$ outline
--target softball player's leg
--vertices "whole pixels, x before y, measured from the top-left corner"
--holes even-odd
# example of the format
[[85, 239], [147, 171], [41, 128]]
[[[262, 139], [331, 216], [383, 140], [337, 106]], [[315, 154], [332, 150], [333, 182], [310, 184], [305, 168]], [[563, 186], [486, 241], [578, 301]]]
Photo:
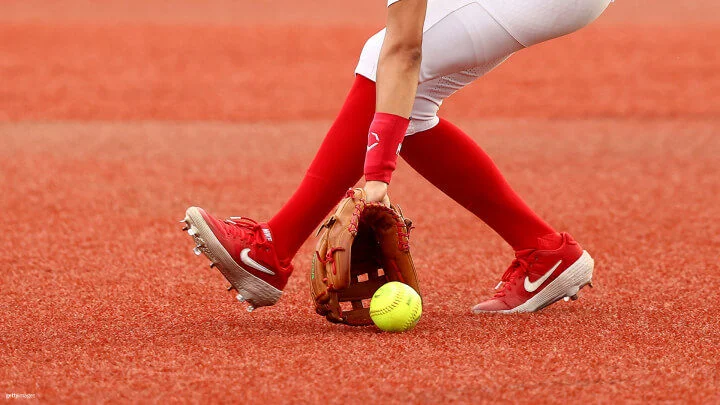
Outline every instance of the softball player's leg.
[[230, 283], [232, 289], [237, 290], [237, 299], [248, 303], [248, 311], [260, 306], [270, 306], [278, 301], [293, 269], [291, 261], [297, 250], [341, 197], [362, 175], [368, 129], [375, 110], [375, 83], [363, 77], [357, 77], [335, 122], [329, 131], [300, 186], [279, 212], [267, 223], [259, 223], [247, 218], [230, 218], [224, 221], [216, 219], [201, 208], [193, 207], [187, 209], [184, 228], [196, 243], [195, 254], [205, 254]]
[[[408, 134], [419, 133], [405, 139], [402, 155], [416, 170], [451, 197], [470, 210], [492, 227], [516, 249], [516, 259], [502, 278], [503, 286], [494, 298], [474, 307], [474, 312], [521, 312], [537, 310], [564, 297], [576, 297], [577, 291], [591, 281], [593, 260], [570, 235], [557, 233], [533, 212], [510, 187], [490, 158], [466, 135], [458, 128], [437, 118], [437, 112], [443, 100], [476, 78], [486, 73], [514, 52], [524, 47], [572, 32], [596, 18], [607, 5], [606, 0], [552, 1], [511, 1], [510, 10], [502, 9], [503, 2], [491, 1], [491, 7], [484, 8], [485, 0], [481, 0], [474, 6], [467, 5], [434, 27], [435, 32], [442, 31], [446, 22], [454, 22], [448, 29], [460, 26], [475, 45], [473, 53], [469, 52], [470, 46], [462, 47], [462, 35], [456, 32], [458, 40], [436, 48], [432, 30], [426, 31], [424, 53], [429, 59], [423, 70], [425, 80], [420, 85]], [[440, 49], [451, 54], [444, 58], [431, 57], [433, 49]], [[476, 57], [474, 66], [464, 64], [471, 55]], [[460, 72], [447, 74], [457, 68], [466, 68]], [[443, 40], [454, 35], [442, 35]]]
[[599, 17], [613, 0], [517, 0], [513, 1], [501, 0], [477, 0], [514, 38], [527, 47], [552, 39], [569, 34], [586, 26]]
[[[444, 99], [494, 68], [523, 47], [513, 36], [478, 3], [473, 1], [431, 1], [428, 6], [428, 18], [423, 39], [423, 58], [417, 95], [408, 131], [409, 135], [430, 130], [439, 123], [437, 113]], [[440, 141], [447, 156], [434, 156], [428, 161], [412, 158], [425, 152], [432, 153], [432, 149], [422, 147], [409, 136], [404, 142], [402, 155], [421, 174], [492, 227], [515, 249], [535, 248], [537, 239], [556, 232], [538, 217], [512, 190], [492, 162], [474, 142], [464, 142], [470, 138], [450, 137], [449, 133], [447, 138]], [[356, 72], [373, 79], [384, 32], [380, 32], [368, 41], [363, 52]], [[437, 163], [446, 159], [451, 160], [449, 173], [445, 164]], [[467, 184], [468, 170], [472, 170], [473, 183]], [[443, 126], [449, 132], [450, 126]], [[423, 133], [425, 139], [431, 136]]]

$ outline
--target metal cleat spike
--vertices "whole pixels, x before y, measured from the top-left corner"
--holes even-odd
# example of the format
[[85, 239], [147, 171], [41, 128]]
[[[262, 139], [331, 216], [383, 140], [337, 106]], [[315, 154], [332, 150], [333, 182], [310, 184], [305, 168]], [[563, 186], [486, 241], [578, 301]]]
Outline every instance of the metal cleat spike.
[[578, 294], [575, 294], [571, 296], [570, 299], [574, 301], [578, 299], [579, 298]]
[[590, 288], [594, 288], [592, 281], [590, 281], [589, 283], [588, 281], [588, 285]]
[[187, 218], [186, 216], [184, 219], [179, 221], [179, 223], [187, 223], [189, 220], [188, 216]]
[[182, 228], [182, 231], [188, 231], [190, 229], [189, 226], [186, 226]]
[[210, 268], [213, 268], [217, 266], [217, 264], [215, 263], [211, 263], [210, 266]]
[[253, 312], [255, 308], [251, 305], [249, 305], [246, 310], [248, 311], [246, 312]]
[[240, 294], [239, 293], [236, 297], [236, 299], [240, 302], [244, 302], [247, 300]]
[[227, 291], [231, 291], [236, 288], [231, 284], [227, 286], [226, 289]]
[[187, 231], [187, 233], [191, 236], [193, 236], [197, 234], [197, 231], [193, 228], [189, 228]]
[[566, 296], [562, 299], [566, 302], [568, 302], [570, 299], [570, 297]]
[[200, 246], [196, 246], [193, 250], [194, 254], [199, 256], [202, 252], [200, 248]]

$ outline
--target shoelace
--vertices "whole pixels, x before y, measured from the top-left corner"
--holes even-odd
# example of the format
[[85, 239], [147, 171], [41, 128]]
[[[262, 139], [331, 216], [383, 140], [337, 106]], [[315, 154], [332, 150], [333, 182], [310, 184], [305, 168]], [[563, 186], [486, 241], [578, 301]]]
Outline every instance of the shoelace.
[[506, 292], [511, 291], [514, 280], [527, 274], [529, 267], [529, 262], [528, 260], [530, 251], [516, 251], [516, 257], [502, 276], [501, 280], [495, 288], [497, 291], [494, 297], [500, 297], [505, 296]]
[[225, 228], [226, 233], [230, 236], [240, 239], [250, 245], [264, 245], [266, 241], [261, 231], [261, 226], [256, 222], [248, 218], [238, 217], [230, 217], [224, 220], [225, 223], [231, 226]]

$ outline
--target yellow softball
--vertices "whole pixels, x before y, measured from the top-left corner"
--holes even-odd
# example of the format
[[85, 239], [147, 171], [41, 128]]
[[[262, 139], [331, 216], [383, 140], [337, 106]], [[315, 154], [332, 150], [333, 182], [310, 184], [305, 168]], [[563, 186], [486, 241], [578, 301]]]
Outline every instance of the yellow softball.
[[384, 331], [391, 332], [401, 332], [410, 330], [416, 325], [422, 314], [422, 303], [420, 295], [411, 287], [405, 284], [393, 281], [385, 284], [378, 289], [374, 294], [370, 302], [370, 316], [377, 327]]

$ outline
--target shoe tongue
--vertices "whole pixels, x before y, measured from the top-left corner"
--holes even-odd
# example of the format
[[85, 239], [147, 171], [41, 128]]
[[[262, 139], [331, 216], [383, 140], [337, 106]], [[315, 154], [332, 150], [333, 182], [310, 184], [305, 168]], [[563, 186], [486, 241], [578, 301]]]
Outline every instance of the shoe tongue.
[[515, 253], [515, 257], [518, 259], [525, 259], [531, 255], [537, 249], [524, 249], [520, 250], [516, 250]]
[[272, 234], [269, 228], [266, 224], [261, 224], [260, 228], [266, 240], [270, 242], [273, 242], [273, 239]]
[[563, 238], [561, 234], [557, 233], [552, 233], [543, 236], [537, 239], [537, 250], [555, 250], [561, 247], [563, 242]]

